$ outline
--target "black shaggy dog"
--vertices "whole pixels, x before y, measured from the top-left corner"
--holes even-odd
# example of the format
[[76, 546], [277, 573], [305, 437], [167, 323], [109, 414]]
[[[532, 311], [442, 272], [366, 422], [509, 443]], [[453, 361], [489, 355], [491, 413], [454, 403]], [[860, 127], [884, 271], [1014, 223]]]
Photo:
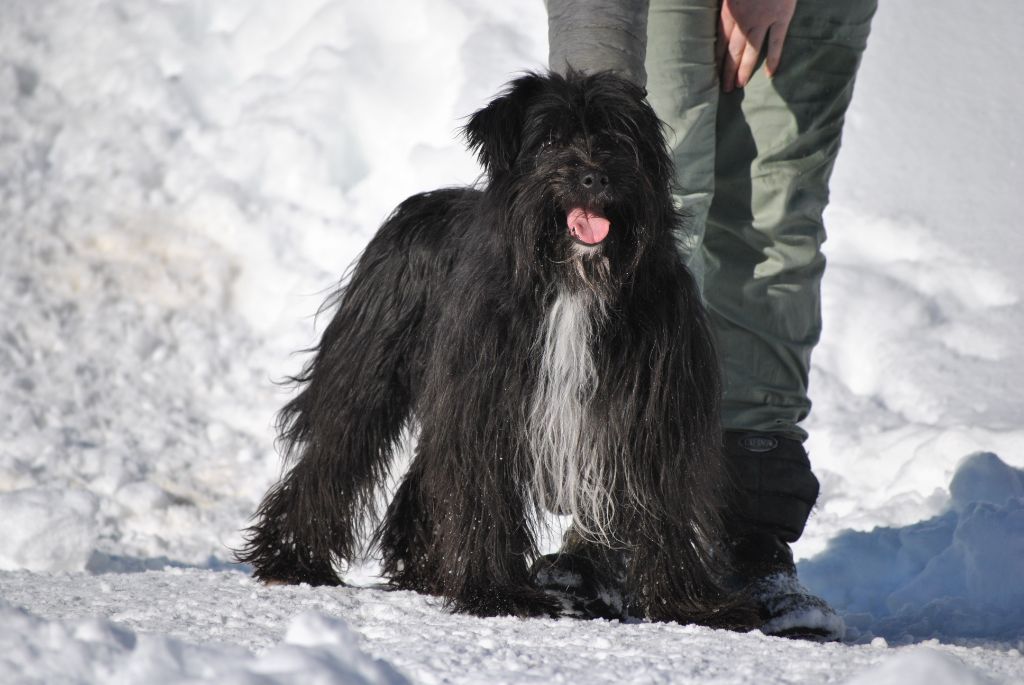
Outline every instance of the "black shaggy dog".
[[415, 195], [399, 206], [368, 245], [343, 289], [329, 302], [337, 309], [312, 359], [297, 379], [302, 391], [280, 413], [280, 429], [294, 467], [264, 498], [239, 559], [254, 565], [256, 578], [271, 582], [339, 585], [334, 563], [352, 559], [404, 427], [420, 428], [415, 457], [375, 532], [385, 572], [394, 586], [443, 596], [454, 610], [480, 615], [557, 615], [562, 605], [531, 579], [530, 562], [537, 557], [535, 537], [544, 508], [574, 516], [566, 550], [587, 561], [592, 572], [621, 584], [631, 613], [653, 619], [738, 626], [736, 606], [721, 589], [720, 507], [725, 480], [720, 444], [718, 363], [696, 285], [678, 255], [673, 234], [680, 227], [670, 194], [672, 168], [658, 120], [639, 87], [610, 74], [558, 76], [527, 74], [470, 119], [463, 132], [488, 174], [485, 187], [447, 189]]

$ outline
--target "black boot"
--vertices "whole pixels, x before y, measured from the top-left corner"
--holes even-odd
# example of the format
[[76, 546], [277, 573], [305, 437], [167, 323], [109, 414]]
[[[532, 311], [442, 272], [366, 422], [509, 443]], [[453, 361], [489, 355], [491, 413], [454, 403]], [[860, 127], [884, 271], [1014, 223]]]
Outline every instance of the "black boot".
[[740, 489], [739, 496], [728, 517], [728, 532], [734, 567], [732, 587], [738, 591], [744, 589], [756, 602], [764, 624], [761, 629], [766, 634], [823, 641], [841, 640], [845, 632], [844, 620], [824, 600], [814, 595], [800, 583], [789, 544], [799, 538], [818, 494], [818, 481], [811, 472], [807, 455], [800, 441], [776, 434], [727, 432], [724, 441], [725, 451]]
[[736, 588], [744, 588], [757, 605], [763, 624], [760, 629], [766, 634], [784, 637], [808, 639], [816, 641], [839, 641], [845, 633], [845, 622], [826, 601], [815, 595], [800, 583], [789, 545], [770, 533], [760, 532], [750, 532], [734, 540], [732, 548]]

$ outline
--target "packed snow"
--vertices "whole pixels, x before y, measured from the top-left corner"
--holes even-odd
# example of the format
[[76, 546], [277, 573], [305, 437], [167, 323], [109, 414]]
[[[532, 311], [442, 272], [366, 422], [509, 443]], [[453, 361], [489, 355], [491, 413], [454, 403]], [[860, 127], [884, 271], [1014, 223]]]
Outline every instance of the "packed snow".
[[375, 588], [371, 565], [351, 571], [364, 588], [263, 587], [229, 561], [248, 517], [282, 465], [273, 445], [272, 417], [290, 392], [274, 382], [297, 370], [318, 329], [312, 314], [392, 206], [414, 191], [475, 180], [479, 170], [454, 133], [516, 71], [542, 67], [547, 53], [543, 2], [294, 0], [5, 0], [0, 15], [0, 683], [402, 683], [649, 682], [919, 684], [1024, 683], [1024, 366], [1017, 343], [1024, 335], [1019, 268], [1024, 252], [1018, 217], [1024, 178], [1024, 101], [1017, 87], [1024, 19], [1015, 0], [977, 4], [935, 0], [926, 14], [910, 3], [881, 3], [833, 182], [824, 306], [826, 330], [812, 374], [811, 458], [824, 490], [798, 551], [802, 579], [841, 611], [848, 628], [845, 643], [824, 645], [669, 624], [468, 618], [447, 613], [436, 598]]

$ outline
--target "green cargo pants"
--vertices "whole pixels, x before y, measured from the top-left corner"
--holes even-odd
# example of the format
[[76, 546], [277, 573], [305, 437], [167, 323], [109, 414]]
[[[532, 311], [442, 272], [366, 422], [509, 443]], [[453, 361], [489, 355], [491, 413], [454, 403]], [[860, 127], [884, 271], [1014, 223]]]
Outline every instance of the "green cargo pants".
[[808, 380], [811, 353], [821, 334], [820, 286], [825, 260], [820, 248], [826, 236], [821, 216], [828, 200], [828, 183], [839, 148], [842, 126], [877, 0], [798, 0], [776, 77], [769, 79], [760, 65], [747, 87], [723, 94], [718, 87], [714, 58], [718, 0], [650, 0], [646, 65], [649, 100], [667, 125], [682, 194], [680, 201], [690, 219], [690, 229], [680, 243], [698, 277], [703, 273], [704, 295], [718, 339], [724, 378], [723, 425], [728, 430], [776, 432], [802, 441], [807, 436], [799, 424], [809, 413]]

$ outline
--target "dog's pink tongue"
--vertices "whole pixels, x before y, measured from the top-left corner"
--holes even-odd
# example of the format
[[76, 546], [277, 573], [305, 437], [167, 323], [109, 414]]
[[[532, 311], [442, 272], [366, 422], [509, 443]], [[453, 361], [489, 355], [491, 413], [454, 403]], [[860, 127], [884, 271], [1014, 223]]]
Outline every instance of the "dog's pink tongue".
[[585, 210], [579, 206], [570, 210], [567, 215], [567, 222], [570, 232], [579, 240], [588, 244], [596, 244], [602, 242], [608, 235], [610, 228], [610, 221], [604, 216]]

